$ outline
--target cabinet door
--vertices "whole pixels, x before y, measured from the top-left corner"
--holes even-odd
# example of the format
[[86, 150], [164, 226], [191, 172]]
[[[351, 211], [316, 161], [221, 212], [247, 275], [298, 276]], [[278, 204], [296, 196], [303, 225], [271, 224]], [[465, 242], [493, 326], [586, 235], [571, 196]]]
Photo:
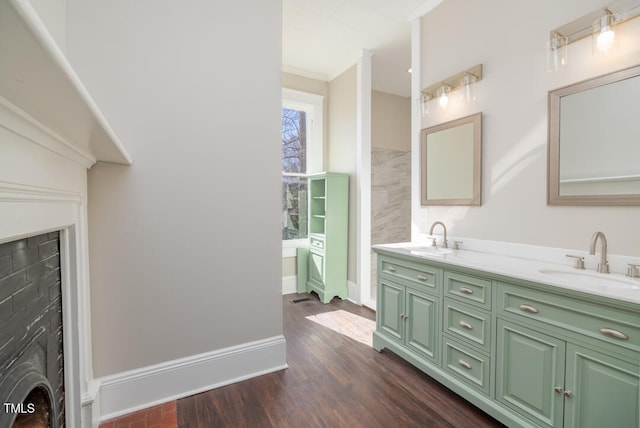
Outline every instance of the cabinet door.
[[405, 316], [406, 330], [406, 343], [409, 348], [423, 355], [432, 359], [438, 359], [439, 354], [436, 348], [439, 341], [436, 335], [440, 329], [438, 324], [438, 305], [437, 298], [416, 291], [410, 288], [406, 288], [406, 312]]
[[580, 428], [619, 428], [640, 427], [640, 366], [636, 364], [630, 364], [600, 353], [568, 344], [567, 349], [567, 369], [565, 389], [571, 392], [565, 401], [565, 427]]
[[314, 251], [310, 251], [308, 258], [309, 267], [308, 272], [308, 276], [309, 280], [313, 281], [320, 285], [324, 284], [324, 255], [320, 253]]
[[563, 393], [566, 343], [556, 338], [498, 319], [496, 382], [496, 398], [516, 411], [544, 426], [553, 427], [561, 427], [563, 422]]
[[378, 285], [379, 289], [378, 291], [377, 306], [378, 330], [384, 332], [388, 337], [402, 342], [403, 334], [403, 320], [400, 316], [404, 314], [404, 299], [405, 287], [386, 280], [381, 279]]

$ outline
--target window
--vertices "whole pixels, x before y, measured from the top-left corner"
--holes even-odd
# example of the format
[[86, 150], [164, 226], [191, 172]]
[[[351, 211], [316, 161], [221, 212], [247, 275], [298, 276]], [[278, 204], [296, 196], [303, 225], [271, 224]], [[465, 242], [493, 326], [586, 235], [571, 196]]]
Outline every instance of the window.
[[307, 174], [322, 171], [322, 107], [323, 97], [287, 89], [283, 89], [282, 126], [282, 240], [290, 243], [307, 238], [307, 213]]

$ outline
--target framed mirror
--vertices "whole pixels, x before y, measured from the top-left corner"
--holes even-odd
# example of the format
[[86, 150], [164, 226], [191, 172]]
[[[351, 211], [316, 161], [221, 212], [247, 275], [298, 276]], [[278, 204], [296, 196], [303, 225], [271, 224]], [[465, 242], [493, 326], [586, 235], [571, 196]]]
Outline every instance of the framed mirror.
[[555, 90], [549, 92], [548, 143], [548, 184], [547, 205], [640, 205], [640, 65]]
[[464, 205], [477, 206], [481, 205], [481, 157], [482, 135], [482, 112], [421, 130], [421, 202], [422, 206], [435, 205]]

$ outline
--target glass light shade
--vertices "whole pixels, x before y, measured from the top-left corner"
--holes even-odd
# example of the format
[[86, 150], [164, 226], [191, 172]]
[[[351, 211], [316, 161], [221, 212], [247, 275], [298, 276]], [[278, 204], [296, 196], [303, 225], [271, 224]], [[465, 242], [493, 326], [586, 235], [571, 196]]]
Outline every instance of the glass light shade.
[[447, 89], [444, 85], [439, 89], [438, 94], [438, 104], [439, 108], [444, 109], [446, 109], [448, 105], [449, 101], [447, 93]]
[[468, 74], [461, 79], [460, 84], [462, 91], [461, 97], [466, 103], [470, 103], [476, 100], [475, 92], [473, 85], [477, 80], [476, 76]]
[[593, 36], [592, 40], [593, 48], [593, 52], [596, 53], [600, 52], [606, 54], [610, 52], [615, 46], [615, 36], [614, 25], [619, 19], [619, 17], [613, 14], [606, 8], [603, 16], [594, 23], [593, 28]]
[[549, 40], [547, 48], [547, 70], [549, 73], [558, 71], [564, 67], [567, 63], [567, 50], [568, 38], [555, 31], [552, 31]]
[[418, 100], [418, 104], [422, 118], [424, 118], [428, 116], [430, 112], [429, 111], [429, 102], [431, 98], [431, 97], [425, 94], [421, 94], [420, 98]]

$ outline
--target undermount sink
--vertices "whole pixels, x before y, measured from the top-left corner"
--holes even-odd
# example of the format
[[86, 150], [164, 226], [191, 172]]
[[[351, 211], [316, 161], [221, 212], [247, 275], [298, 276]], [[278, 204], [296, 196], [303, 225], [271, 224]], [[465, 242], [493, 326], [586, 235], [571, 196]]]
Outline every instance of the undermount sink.
[[569, 281], [576, 285], [581, 285], [595, 287], [622, 287], [634, 290], [640, 290], [640, 281], [611, 275], [613, 274], [603, 274], [589, 271], [573, 269], [574, 270], [562, 269], [539, 269], [539, 273], [552, 277], [559, 280]]
[[423, 246], [419, 247], [415, 247], [409, 248], [412, 254], [420, 256], [420, 255], [427, 256], [443, 256], [452, 253], [452, 250], [445, 248], [430, 246]]

